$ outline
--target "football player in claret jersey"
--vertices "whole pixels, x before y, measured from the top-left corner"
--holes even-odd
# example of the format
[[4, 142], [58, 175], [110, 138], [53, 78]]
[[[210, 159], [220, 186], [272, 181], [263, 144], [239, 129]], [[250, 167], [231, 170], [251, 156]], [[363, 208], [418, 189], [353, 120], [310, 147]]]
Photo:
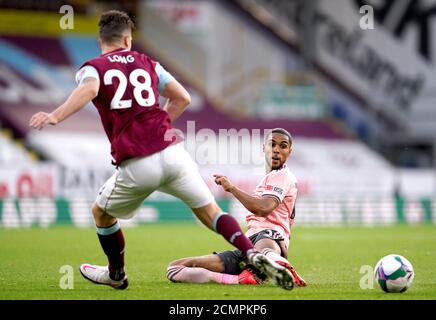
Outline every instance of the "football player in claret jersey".
[[[287, 259], [290, 234], [290, 229], [294, 221], [295, 211], [295, 203], [297, 195], [297, 180], [288, 168], [286, 162], [292, 152], [292, 138], [288, 131], [281, 128], [275, 128], [266, 136], [264, 147], [266, 170], [266, 174], [257, 186], [252, 196], [233, 185], [227, 177], [220, 175], [215, 175], [215, 182], [241, 202], [248, 211], [246, 218], [248, 229], [246, 234], [254, 244], [256, 249], [262, 252], [277, 263], [287, 268], [292, 274], [296, 285], [301, 287], [306, 286], [306, 282], [296, 271]], [[202, 283], [213, 282], [225, 284], [259, 284], [265, 280], [265, 275], [253, 266], [245, 264], [245, 254], [239, 250], [233, 250], [204, 256], [184, 258], [171, 262], [167, 269], [167, 278], [174, 282], [181, 282]]]
[[[119, 289], [125, 289], [128, 285], [124, 264], [125, 240], [118, 220], [131, 218], [147, 197], [153, 192], [157, 190], [176, 196], [187, 204], [202, 223], [223, 236], [228, 241], [247, 255], [247, 260], [268, 274], [276, 284], [284, 288], [293, 285], [292, 273], [256, 250], [248, 238], [243, 234], [237, 221], [231, 216], [221, 211], [199, 173], [196, 165], [181, 145], [173, 142], [172, 124], [183, 112], [190, 103], [190, 94], [160, 64], [144, 54], [131, 50], [133, 23], [128, 15], [120, 11], [112, 10], [102, 14], [99, 23], [99, 43], [103, 54], [84, 63], [77, 72], [76, 77], [77, 86], [66, 101], [51, 113], [39, 112], [31, 117], [29, 124], [32, 128], [41, 130], [48, 125], [57, 125], [84, 107], [88, 102], [92, 101], [99, 113], [106, 134], [111, 144], [111, 152], [116, 171], [110, 179], [102, 186], [92, 207], [92, 212], [96, 224], [98, 237], [102, 248], [108, 259], [108, 266], [98, 266], [90, 264], [80, 265], [80, 272], [87, 279], [98, 284], [104, 284]], [[168, 99], [162, 109], [159, 104], [159, 94]]]

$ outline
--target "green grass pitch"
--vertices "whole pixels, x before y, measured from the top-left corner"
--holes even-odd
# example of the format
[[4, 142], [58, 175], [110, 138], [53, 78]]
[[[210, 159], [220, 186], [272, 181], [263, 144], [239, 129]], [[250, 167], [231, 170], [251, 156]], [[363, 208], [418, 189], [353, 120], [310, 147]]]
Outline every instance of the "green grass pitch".
[[[369, 228], [358, 227], [330, 228], [294, 227], [290, 251], [290, 259], [298, 271], [308, 281], [308, 287], [286, 291], [268, 283], [263, 286], [203, 284], [177, 284], [169, 282], [165, 277], [167, 262], [184, 256], [201, 255], [231, 248], [220, 236], [197, 224], [156, 224], [124, 229], [126, 240], [126, 268], [130, 282], [129, 288], [121, 292], [108, 287], [95, 285], [82, 278], [78, 270], [80, 263], [105, 264], [106, 259], [101, 250], [94, 230], [62, 226], [45, 229], [36, 228], [11, 230], [0, 229], [0, 299], [109, 299], [198, 300], [202, 299], [213, 300], [237, 300], [329, 299], [436, 299], [436, 226], [404, 226]], [[415, 280], [410, 289], [402, 294], [389, 294], [382, 292], [374, 283], [374, 289], [361, 290], [359, 283], [364, 274], [359, 273], [362, 265], [375, 265], [379, 258], [390, 253], [402, 254], [411, 261], [415, 269]], [[59, 283], [63, 275], [59, 269], [64, 265], [71, 265], [74, 269], [74, 289], [64, 290], [60, 288]]]

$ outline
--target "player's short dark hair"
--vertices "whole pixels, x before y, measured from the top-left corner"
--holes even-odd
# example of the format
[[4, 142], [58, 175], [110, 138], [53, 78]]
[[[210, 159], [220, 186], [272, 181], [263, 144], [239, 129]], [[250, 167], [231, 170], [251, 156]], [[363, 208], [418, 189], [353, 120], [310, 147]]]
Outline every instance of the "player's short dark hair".
[[276, 133], [281, 134], [287, 136], [290, 144], [292, 147], [293, 142], [292, 135], [286, 130], [282, 128], [276, 128], [271, 130], [270, 130], [266, 137], [265, 138], [265, 142], [272, 134]]
[[124, 32], [127, 30], [131, 30], [134, 29], [134, 24], [128, 14], [124, 12], [116, 10], [109, 10], [111, 11], [104, 12], [101, 16], [98, 24], [99, 28], [99, 35], [102, 41], [106, 43], [113, 43], [121, 40]]

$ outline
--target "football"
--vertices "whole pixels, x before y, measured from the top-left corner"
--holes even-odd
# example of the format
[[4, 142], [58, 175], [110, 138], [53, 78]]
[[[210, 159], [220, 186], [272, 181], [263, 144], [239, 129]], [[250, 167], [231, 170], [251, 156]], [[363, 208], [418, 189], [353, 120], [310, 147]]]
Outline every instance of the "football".
[[374, 272], [375, 280], [383, 291], [390, 293], [400, 293], [405, 292], [409, 288], [413, 281], [414, 277], [414, 272], [412, 264], [404, 257], [400, 255], [394, 254], [390, 254], [380, 259], [376, 265]]

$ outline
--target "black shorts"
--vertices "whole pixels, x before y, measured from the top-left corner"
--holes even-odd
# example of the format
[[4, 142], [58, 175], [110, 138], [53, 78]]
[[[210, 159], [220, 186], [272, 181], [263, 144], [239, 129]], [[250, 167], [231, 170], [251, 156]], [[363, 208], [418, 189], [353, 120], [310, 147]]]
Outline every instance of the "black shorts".
[[[241, 251], [236, 249], [237, 250], [230, 250], [219, 253], [214, 253], [219, 256], [224, 265], [224, 273], [228, 274], [237, 275], [241, 273], [243, 269], [243, 265], [240, 264], [247, 258]], [[260, 240], [265, 238], [275, 240], [282, 250], [281, 255], [286, 258], [288, 254], [284, 250], [284, 238], [276, 231], [271, 229], [267, 229], [259, 232], [249, 237], [250, 241], [254, 244]]]

